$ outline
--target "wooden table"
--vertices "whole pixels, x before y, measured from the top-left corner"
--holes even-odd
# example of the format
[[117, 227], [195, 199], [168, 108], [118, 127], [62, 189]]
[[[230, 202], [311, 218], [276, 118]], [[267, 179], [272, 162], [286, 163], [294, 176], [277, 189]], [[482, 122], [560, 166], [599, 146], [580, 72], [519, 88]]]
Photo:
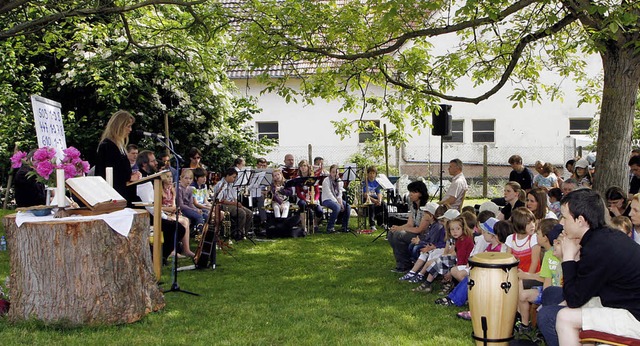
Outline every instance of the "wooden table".
[[125, 237], [115, 232], [103, 220], [71, 221], [54, 221], [27, 223], [18, 228], [15, 222], [16, 214], [6, 216], [3, 221], [6, 230], [11, 269], [10, 286], [11, 306], [8, 319], [15, 321], [34, 319], [49, 323], [63, 323], [67, 325], [97, 325], [131, 323], [140, 319], [149, 313], [163, 308], [165, 304], [164, 297], [157, 285], [152, 270], [151, 256], [148, 239], [149, 235], [149, 214], [141, 209], [134, 216], [129, 236]]

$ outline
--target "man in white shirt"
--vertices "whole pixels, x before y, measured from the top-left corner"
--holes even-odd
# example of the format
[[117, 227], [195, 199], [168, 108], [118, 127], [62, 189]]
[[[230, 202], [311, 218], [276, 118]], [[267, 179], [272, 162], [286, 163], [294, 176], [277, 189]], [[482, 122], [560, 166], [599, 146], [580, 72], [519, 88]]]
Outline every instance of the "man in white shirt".
[[468, 185], [463, 173], [462, 172], [463, 164], [461, 160], [457, 159], [454, 159], [450, 161], [448, 169], [449, 174], [453, 177], [450, 185], [445, 195], [439, 204], [446, 204], [452, 209], [460, 210], [462, 205], [465, 194], [468, 189]]

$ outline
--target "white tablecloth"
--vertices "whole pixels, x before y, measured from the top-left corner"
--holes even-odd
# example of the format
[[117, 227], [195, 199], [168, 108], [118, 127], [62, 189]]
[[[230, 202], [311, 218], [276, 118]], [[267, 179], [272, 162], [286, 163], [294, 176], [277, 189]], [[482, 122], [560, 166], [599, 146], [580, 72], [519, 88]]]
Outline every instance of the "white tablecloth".
[[75, 221], [98, 220], [103, 220], [115, 231], [123, 236], [128, 237], [133, 220], [133, 216], [137, 213], [134, 209], [126, 208], [122, 210], [105, 214], [90, 216], [79, 216], [79, 215], [62, 218], [54, 218], [53, 214], [46, 216], [35, 216], [30, 212], [18, 212], [16, 215], [16, 223], [19, 228], [24, 222], [60, 222]]

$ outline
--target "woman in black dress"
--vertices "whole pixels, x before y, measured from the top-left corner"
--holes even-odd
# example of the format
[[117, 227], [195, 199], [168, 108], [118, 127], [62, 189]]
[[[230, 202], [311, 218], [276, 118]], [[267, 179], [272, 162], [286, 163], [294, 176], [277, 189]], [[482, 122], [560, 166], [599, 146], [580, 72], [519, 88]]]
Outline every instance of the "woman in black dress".
[[135, 119], [128, 111], [120, 110], [112, 115], [101, 137], [97, 152], [95, 171], [95, 176], [101, 176], [106, 179], [106, 167], [113, 167], [113, 186], [116, 191], [128, 201], [131, 202], [135, 199], [135, 189], [128, 189], [126, 185], [127, 181], [135, 181], [140, 179], [140, 172], [132, 172], [131, 166], [126, 154], [126, 148], [131, 130]]

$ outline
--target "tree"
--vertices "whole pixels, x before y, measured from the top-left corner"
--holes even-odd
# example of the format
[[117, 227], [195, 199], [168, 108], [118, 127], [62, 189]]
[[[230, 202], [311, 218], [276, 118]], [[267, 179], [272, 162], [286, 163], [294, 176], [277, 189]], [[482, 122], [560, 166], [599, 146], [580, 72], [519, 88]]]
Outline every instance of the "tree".
[[[633, 117], [640, 78], [640, 3], [624, 1], [576, 0], [465, 1], [375, 0], [350, 1], [275, 0], [251, 1], [236, 15], [243, 24], [238, 42], [243, 44], [237, 54], [257, 70], [276, 65], [287, 65], [295, 72], [287, 77], [302, 79], [300, 95], [286, 85], [286, 77], [270, 81], [264, 73], [261, 80], [268, 84], [268, 88], [288, 97], [297, 96], [308, 102], [314, 97], [343, 98], [345, 110], [362, 108], [381, 112], [397, 128], [390, 132], [393, 140], [405, 140], [405, 116], [411, 117], [411, 124], [417, 131], [438, 103], [444, 100], [478, 103], [492, 96], [508, 82], [516, 86], [511, 98], [515, 105], [528, 101], [540, 102], [543, 97], [562, 98], [560, 85], [545, 85], [540, 82], [540, 73], [545, 67], [563, 78], [586, 79], [584, 55], [596, 53], [602, 57], [604, 71], [598, 146], [598, 170], [595, 188], [601, 192], [611, 185], [625, 186]], [[451, 94], [462, 77], [472, 81], [480, 92], [476, 95], [457, 95]], [[379, 98], [361, 92], [362, 102], [353, 94], [366, 90], [369, 85], [378, 85], [389, 91]], [[446, 36], [451, 44], [444, 53], [435, 51], [433, 39]], [[345, 133], [350, 123], [339, 124], [339, 130]], [[308, 63], [306, 69], [299, 68], [301, 60]]]
[[[164, 132], [164, 116], [168, 115], [172, 138], [178, 153], [184, 155], [191, 146], [200, 148], [210, 169], [220, 171], [229, 166], [237, 155], [249, 157], [266, 152], [269, 142], [256, 140], [254, 130], [246, 125], [257, 111], [254, 100], [236, 97], [234, 84], [227, 79], [225, 66], [228, 59], [228, 48], [225, 38], [226, 19], [220, 9], [214, 6], [199, 9], [196, 14], [194, 7], [150, 7], [152, 3], [188, 3], [147, 1], [145, 6], [126, 11], [126, 15], [105, 11], [90, 15], [71, 15], [40, 30], [22, 30], [24, 34], [0, 38], [0, 106], [0, 132], [5, 140], [0, 145], [0, 156], [6, 163], [13, 150], [13, 144], [19, 142], [23, 149], [35, 146], [35, 132], [29, 94], [39, 94], [61, 102], [68, 145], [77, 146], [88, 161], [93, 159], [100, 135], [110, 115], [118, 109], [129, 109], [136, 117], [136, 128], [159, 133]], [[77, 10], [86, 3], [66, 1], [47, 4], [42, 11], [50, 11], [58, 3], [62, 14], [72, 2]], [[160, 151], [164, 148], [153, 141], [132, 136], [132, 143], [141, 140], [144, 148]], [[35, 18], [39, 12], [34, 8], [28, 8], [26, 18]]]

